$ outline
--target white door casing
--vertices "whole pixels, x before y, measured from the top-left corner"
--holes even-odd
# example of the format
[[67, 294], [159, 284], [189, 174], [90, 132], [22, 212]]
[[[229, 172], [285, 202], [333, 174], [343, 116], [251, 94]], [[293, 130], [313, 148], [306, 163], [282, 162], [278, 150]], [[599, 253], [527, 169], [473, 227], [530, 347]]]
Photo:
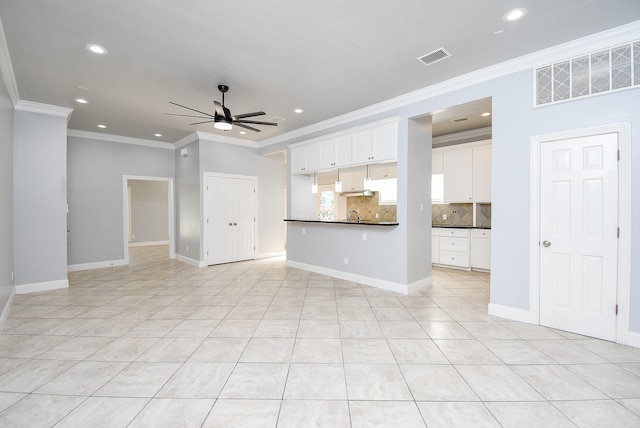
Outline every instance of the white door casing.
[[[629, 331], [630, 306], [631, 238], [631, 128], [629, 123], [620, 123], [589, 128], [556, 132], [552, 134], [539, 135], [531, 137], [531, 170], [530, 193], [531, 197], [530, 214], [530, 280], [529, 309], [525, 318], [517, 312], [513, 312], [518, 319], [540, 325], [544, 309], [541, 308], [543, 291], [541, 291], [543, 255], [542, 249], [557, 249], [562, 240], [556, 242], [542, 237], [542, 215], [541, 211], [542, 199], [541, 193], [542, 157], [543, 144], [551, 142], [574, 139], [579, 139], [608, 134], [614, 134], [617, 141], [617, 174], [615, 195], [617, 203], [613, 208], [617, 213], [617, 228], [620, 232], [616, 242], [617, 261], [616, 266], [616, 274], [613, 280], [616, 299], [613, 310], [614, 315], [617, 306], [618, 312], [615, 321], [615, 331], [613, 339], [618, 343], [640, 347], [640, 340]], [[549, 247], [542, 247], [544, 239], [552, 242]], [[587, 191], [591, 191], [596, 182], [589, 182]], [[587, 218], [587, 223], [593, 224], [593, 218]], [[603, 212], [603, 222], [609, 213]], [[595, 286], [591, 277], [589, 286]], [[594, 263], [595, 259], [590, 259], [586, 261]], [[593, 229], [588, 232], [593, 234]]]
[[599, 135], [541, 143], [540, 157], [540, 324], [572, 332], [609, 340], [616, 340], [617, 264], [617, 154], [618, 148], [616, 133]]

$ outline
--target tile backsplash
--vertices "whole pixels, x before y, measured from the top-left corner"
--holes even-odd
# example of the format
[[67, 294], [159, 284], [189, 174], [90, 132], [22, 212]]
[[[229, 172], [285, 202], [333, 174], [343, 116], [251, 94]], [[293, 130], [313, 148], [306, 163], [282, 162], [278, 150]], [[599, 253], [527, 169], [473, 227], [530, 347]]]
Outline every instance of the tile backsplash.
[[[347, 212], [353, 210], [357, 211], [362, 221], [397, 221], [397, 205], [379, 205], [379, 193], [375, 192], [373, 196], [368, 197], [364, 196], [353, 196], [347, 197]], [[376, 213], [379, 216], [376, 218]]]
[[481, 227], [491, 227], [491, 203], [478, 203], [476, 206], [476, 226]]
[[[465, 226], [473, 226], [473, 203], [453, 203], [451, 204], [432, 204], [432, 225]], [[447, 216], [446, 220], [443, 219], [443, 214]]]

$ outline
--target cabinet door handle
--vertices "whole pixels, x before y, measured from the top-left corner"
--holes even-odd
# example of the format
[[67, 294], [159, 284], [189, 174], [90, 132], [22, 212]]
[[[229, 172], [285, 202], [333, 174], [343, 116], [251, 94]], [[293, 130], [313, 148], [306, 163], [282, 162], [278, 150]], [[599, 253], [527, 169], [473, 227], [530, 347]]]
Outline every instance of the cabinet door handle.
[[236, 224], [234, 221], [233, 226], [237, 226], [237, 222]]
[[229, 226], [232, 226], [232, 223], [229, 223]]

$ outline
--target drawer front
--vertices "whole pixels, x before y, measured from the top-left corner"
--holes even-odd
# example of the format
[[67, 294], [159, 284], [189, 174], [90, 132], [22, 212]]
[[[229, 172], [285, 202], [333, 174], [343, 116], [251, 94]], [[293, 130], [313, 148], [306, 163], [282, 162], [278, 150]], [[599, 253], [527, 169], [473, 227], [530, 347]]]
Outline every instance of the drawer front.
[[469, 236], [470, 229], [466, 229], [446, 228], [440, 228], [439, 231], [439, 236], [444, 237], [444, 236], [453, 237], [469, 237], [470, 235]]
[[470, 264], [469, 254], [445, 251], [440, 250], [440, 258], [439, 263], [445, 265], [449, 265], [468, 268]]
[[439, 247], [441, 251], [461, 252], [465, 253], [469, 253], [469, 238], [449, 237], [440, 237], [439, 242]]
[[472, 229], [471, 232], [471, 237], [474, 238], [491, 238], [491, 230], [479, 229]]

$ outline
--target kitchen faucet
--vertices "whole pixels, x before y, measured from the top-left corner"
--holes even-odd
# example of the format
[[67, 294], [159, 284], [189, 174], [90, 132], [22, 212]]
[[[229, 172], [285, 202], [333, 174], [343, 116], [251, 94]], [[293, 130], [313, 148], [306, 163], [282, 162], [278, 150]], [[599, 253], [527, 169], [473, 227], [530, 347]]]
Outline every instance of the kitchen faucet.
[[358, 223], [360, 223], [360, 218], [359, 213], [355, 210], [351, 210], [348, 212], [347, 219], [349, 221], [351, 221], [351, 216], [354, 212], [356, 216], [356, 218]]

